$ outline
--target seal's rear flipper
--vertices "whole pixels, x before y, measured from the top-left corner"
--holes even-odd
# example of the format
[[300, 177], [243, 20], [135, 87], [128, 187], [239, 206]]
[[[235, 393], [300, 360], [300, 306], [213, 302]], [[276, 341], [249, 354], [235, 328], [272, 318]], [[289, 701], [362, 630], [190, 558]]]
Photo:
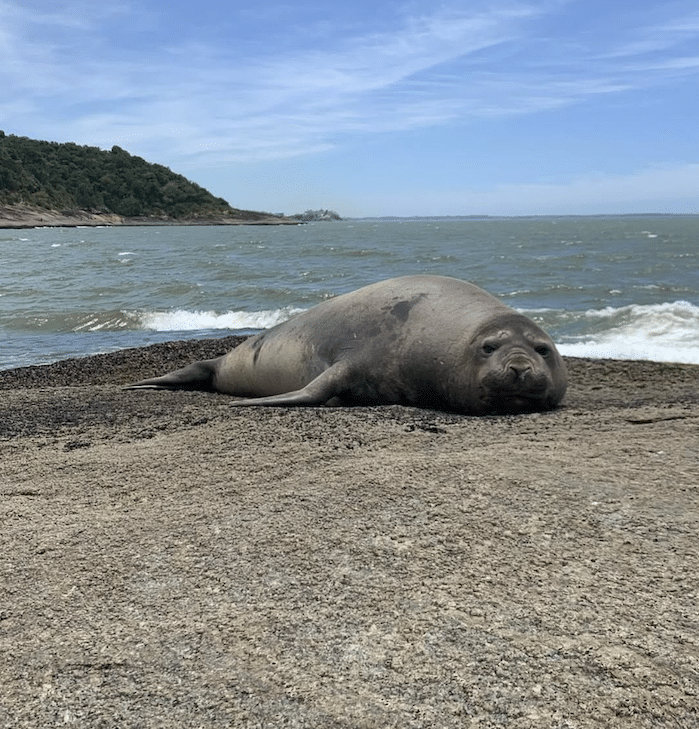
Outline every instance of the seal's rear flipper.
[[338, 396], [346, 389], [347, 366], [339, 363], [324, 371], [302, 389], [285, 393], [257, 398], [249, 398], [233, 401], [231, 405], [240, 406], [269, 406], [292, 407], [308, 407], [325, 405]]
[[213, 380], [215, 372], [214, 359], [196, 362], [183, 368], [162, 376], [146, 379], [127, 386], [122, 389], [157, 389], [214, 391]]

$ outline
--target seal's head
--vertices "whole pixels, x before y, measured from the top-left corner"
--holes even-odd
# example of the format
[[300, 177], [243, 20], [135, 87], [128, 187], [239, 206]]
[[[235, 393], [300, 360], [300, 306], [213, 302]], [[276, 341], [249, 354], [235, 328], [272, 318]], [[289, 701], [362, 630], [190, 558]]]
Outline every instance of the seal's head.
[[561, 402], [567, 388], [567, 374], [565, 365], [552, 340], [543, 330], [525, 316], [517, 314], [506, 314], [482, 328], [470, 342], [469, 351], [472, 362], [472, 385], [477, 392], [478, 411], [482, 413], [514, 413], [539, 411], [552, 409]]

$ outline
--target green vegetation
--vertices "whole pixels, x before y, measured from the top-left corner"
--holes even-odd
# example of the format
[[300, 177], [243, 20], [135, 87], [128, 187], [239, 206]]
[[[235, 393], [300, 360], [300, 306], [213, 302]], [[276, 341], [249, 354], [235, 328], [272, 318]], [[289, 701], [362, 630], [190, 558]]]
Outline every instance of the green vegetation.
[[164, 166], [150, 163], [115, 146], [109, 151], [94, 147], [34, 140], [0, 132], [0, 204], [10, 205], [23, 203], [47, 209], [62, 210], [79, 209], [113, 213], [130, 218], [155, 216], [179, 219], [212, 216], [223, 216], [240, 219], [257, 219], [266, 214], [234, 209], [224, 199], [215, 197], [206, 190]]
[[343, 220], [338, 213], [334, 211], [325, 209], [321, 209], [319, 210], [308, 210], [303, 213], [297, 214], [292, 216], [293, 218], [302, 222], [321, 221], [326, 221]]

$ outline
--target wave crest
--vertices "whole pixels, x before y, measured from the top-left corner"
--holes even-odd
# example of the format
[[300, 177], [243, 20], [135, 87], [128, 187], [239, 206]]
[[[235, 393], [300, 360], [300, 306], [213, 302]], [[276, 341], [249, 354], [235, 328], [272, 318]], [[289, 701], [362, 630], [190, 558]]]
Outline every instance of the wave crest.
[[284, 321], [304, 310], [290, 307], [279, 309], [253, 312], [239, 311], [231, 311], [221, 314], [211, 311], [196, 311], [178, 310], [167, 312], [142, 312], [137, 315], [139, 322], [140, 328], [158, 331], [184, 331], [224, 329], [229, 330], [250, 330], [267, 329]]
[[632, 305], [579, 312], [567, 312], [561, 315], [561, 319], [568, 319], [567, 326], [562, 322], [561, 330], [574, 329], [581, 333], [574, 335], [562, 333], [558, 340], [561, 354], [597, 358], [647, 360], [686, 363], [699, 363], [699, 308], [687, 301], [650, 305]]

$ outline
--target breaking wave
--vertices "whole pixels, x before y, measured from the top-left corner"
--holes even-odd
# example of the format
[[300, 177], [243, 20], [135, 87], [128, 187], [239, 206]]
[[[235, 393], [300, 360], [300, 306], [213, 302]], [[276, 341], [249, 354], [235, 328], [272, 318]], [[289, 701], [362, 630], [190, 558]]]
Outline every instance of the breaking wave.
[[221, 314], [211, 311], [197, 311], [177, 310], [169, 312], [144, 312], [136, 315], [141, 328], [159, 331], [227, 330], [240, 331], [266, 329], [280, 323], [303, 310], [289, 307], [280, 309], [254, 312], [238, 311], [231, 311]]
[[562, 354], [581, 357], [661, 361], [683, 363], [699, 363], [699, 307], [685, 301], [649, 305], [630, 305], [617, 308], [613, 307], [576, 313], [572, 312], [558, 313], [558, 334], [556, 341]]

